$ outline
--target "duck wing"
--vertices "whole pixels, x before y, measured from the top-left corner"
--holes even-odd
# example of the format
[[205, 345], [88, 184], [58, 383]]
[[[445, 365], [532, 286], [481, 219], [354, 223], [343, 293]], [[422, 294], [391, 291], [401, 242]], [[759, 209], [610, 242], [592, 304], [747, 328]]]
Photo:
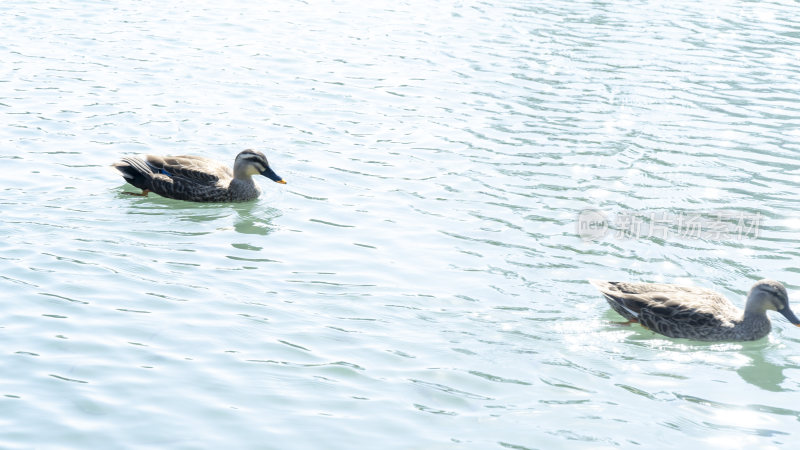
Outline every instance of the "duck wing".
[[712, 290], [699, 287], [654, 283], [636, 283], [597, 281], [591, 280], [593, 284], [601, 291], [613, 309], [628, 319], [638, 320], [643, 326], [666, 336], [701, 339], [713, 332], [717, 332], [722, 328], [732, 327], [734, 321], [741, 316], [741, 311], [722, 295]]
[[165, 197], [182, 200], [199, 201], [227, 201], [227, 185], [233, 175], [231, 169], [211, 159], [194, 156], [157, 156], [149, 155], [144, 158], [126, 157], [113, 165], [129, 183], [143, 190], [150, 191]]
[[187, 155], [171, 156], [165, 156], [147, 155], [146, 160], [147, 164], [153, 168], [154, 172], [174, 179], [179, 178], [185, 181], [193, 184], [208, 185], [213, 185], [222, 180], [231, 179], [233, 176], [232, 170], [228, 167], [214, 160], [204, 157]]

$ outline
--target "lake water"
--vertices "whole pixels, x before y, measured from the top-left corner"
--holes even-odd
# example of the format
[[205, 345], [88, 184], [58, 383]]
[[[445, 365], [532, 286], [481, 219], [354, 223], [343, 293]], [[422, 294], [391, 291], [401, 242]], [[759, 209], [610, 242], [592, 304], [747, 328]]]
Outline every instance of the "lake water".
[[[0, 448], [513, 448], [774, 448], [796, 445], [800, 434], [800, 331], [775, 313], [770, 337], [749, 343], [709, 344], [661, 337], [637, 326], [624, 326], [586, 278], [687, 283], [717, 289], [741, 306], [752, 282], [763, 277], [783, 281], [792, 295], [800, 290], [798, 192], [800, 188], [800, 18], [796, 2], [594, 1], [354, 1], [262, 2], [62, 1], [0, 3], [0, 111], [2, 115], [0, 205]], [[241, 148], [262, 149], [288, 185], [257, 179], [264, 192], [259, 200], [243, 204], [201, 204], [122, 194], [133, 189], [108, 167], [120, 157], [135, 154], [198, 154], [229, 162]]]

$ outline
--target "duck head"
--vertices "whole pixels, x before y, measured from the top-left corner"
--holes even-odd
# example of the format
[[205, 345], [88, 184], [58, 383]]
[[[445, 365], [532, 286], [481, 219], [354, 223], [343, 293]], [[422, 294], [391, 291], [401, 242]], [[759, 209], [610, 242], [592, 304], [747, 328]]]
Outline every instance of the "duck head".
[[755, 308], [762, 311], [769, 310], [777, 311], [789, 320], [793, 324], [800, 327], [800, 320], [791, 310], [789, 306], [787, 290], [780, 282], [765, 279], [755, 283], [751, 289], [748, 298], [746, 309], [750, 309]]
[[234, 178], [245, 178], [254, 175], [262, 175], [280, 184], [287, 184], [284, 180], [272, 170], [264, 154], [256, 150], [248, 149], [239, 153], [236, 158], [234, 164]]

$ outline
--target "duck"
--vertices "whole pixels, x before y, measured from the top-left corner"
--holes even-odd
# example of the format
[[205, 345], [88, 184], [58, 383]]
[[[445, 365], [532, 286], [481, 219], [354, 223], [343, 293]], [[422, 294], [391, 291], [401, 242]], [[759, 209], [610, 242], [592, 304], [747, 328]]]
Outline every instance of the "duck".
[[766, 312], [770, 310], [779, 312], [793, 324], [800, 327], [800, 321], [790, 309], [787, 290], [780, 282], [766, 279], [756, 282], [749, 291], [744, 311], [735, 306], [723, 295], [705, 288], [670, 284], [606, 281], [591, 279], [587, 280], [600, 291], [613, 309], [631, 323], [639, 323], [644, 327], [662, 335], [674, 338], [684, 338], [702, 341], [753, 341], [767, 336], [771, 330], [771, 324]]
[[222, 163], [205, 157], [189, 155], [171, 156], [147, 155], [143, 158], [135, 157], [124, 157], [113, 165], [128, 183], [142, 190], [142, 193], [124, 192], [129, 195], [146, 196], [151, 192], [169, 198], [197, 202], [242, 202], [256, 199], [260, 194], [260, 189], [253, 179], [252, 175], [262, 175], [277, 183], [286, 184], [285, 180], [274, 172], [263, 153], [252, 149], [246, 149], [237, 154], [232, 169]]

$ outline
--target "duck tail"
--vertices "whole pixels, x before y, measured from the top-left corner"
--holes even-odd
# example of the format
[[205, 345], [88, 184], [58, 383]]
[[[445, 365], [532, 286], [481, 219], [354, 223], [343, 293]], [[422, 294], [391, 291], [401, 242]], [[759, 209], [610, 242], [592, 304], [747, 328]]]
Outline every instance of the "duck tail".
[[151, 166], [141, 159], [137, 158], [125, 157], [119, 162], [113, 164], [112, 167], [118, 170], [128, 183], [140, 189], [149, 189], [154, 172]]
[[602, 280], [588, 279], [588, 282], [597, 288], [601, 293], [612, 308], [618, 313], [630, 321], [639, 321], [639, 311], [632, 307], [626, 300], [627, 294], [619, 292], [619, 290], [615, 288], [616, 282], [611, 282]]

